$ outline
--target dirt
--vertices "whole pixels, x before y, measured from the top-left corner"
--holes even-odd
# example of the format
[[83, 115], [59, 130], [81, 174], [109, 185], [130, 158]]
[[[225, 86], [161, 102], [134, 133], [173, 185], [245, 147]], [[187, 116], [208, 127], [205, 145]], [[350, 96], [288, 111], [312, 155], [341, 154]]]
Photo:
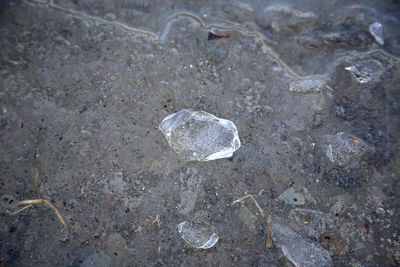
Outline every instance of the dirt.
[[[317, 243], [328, 251], [335, 266], [395, 266], [400, 264], [399, 214], [400, 66], [399, 26], [400, 6], [396, 1], [286, 1], [278, 4], [273, 1], [92, 1], [16, 1], [2, 1], [0, 8], [0, 197], [0, 266], [292, 266], [279, 247], [267, 248], [267, 223], [252, 202], [232, 203], [246, 194], [252, 194], [271, 219], [279, 218], [309, 241]], [[158, 126], [164, 117], [185, 108], [202, 110], [231, 121], [237, 126], [242, 146], [230, 158], [206, 162], [184, 161], [169, 146]], [[194, 250], [180, 238], [176, 225], [192, 217], [216, 226], [220, 238], [216, 246], [207, 250]], [[346, 132], [360, 139], [367, 149], [344, 166], [335, 165], [326, 154], [325, 138], [340, 132]], [[382, 68], [371, 82], [361, 83], [345, 68], [366, 60], [377, 60]], [[17, 201], [45, 198], [61, 211], [67, 225], [68, 239], [62, 225], [51, 209], [43, 205], [29, 208], [13, 215]], [[368, 26], [375, 21], [383, 24], [385, 45], [379, 45], [368, 31]], [[304, 84], [305, 77], [318, 80], [318, 88], [290, 91], [290, 84]], [[288, 190], [304, 197], [300, 206], [286, 202], [281, 195]], [[35, 186], [36, 169], [40, 169], [39, 186]], [[304, 218], [294, 219], [299, 210]], [[314, 215], [318, 221], [310, 223]]]

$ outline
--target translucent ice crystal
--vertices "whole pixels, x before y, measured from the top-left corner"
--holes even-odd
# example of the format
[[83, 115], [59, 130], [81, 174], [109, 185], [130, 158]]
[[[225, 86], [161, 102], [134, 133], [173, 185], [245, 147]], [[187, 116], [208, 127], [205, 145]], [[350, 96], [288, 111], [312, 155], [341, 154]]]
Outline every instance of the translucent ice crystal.
[[359, 62], [354, 65], [347, 67], [345, 69], [351, 72], [352, 76], [360, 83], [363, 84], [378, 80], [383, 73], [384, 72], [384, 68], [382, 64], [378, 61], [373, 59], [366, 59], [368, 60], [363, 60]]
[[311, 242], [311, 241], [304, 238], [290, 227], [280, 223], [272, 223], [273, 233], [273, 238], [276, 246], [280, 248], [287, 258], [290, 261], [297, 267], [312, 267], [316, 266], [327, 267], [333, 266], [332, 260], [328, 252], [323, 248], [316, 243]]
[[326, 154], [330, 161], [334, 163], [339, 166], [343, 166], [346, 165], [355, 158], [359, 157], [364, 152], [367, 150], [367, 146], [364, 141], [353, 135], [348, 133], [341, 132], [335, 135], [325, 135], [326, 145]]
[[380, 45], [384, 45], [384, 41], [383, 26], [382, 24], [378, 22], [375, 22], [371, 24], [370, 23], [369, 28], [370, 34], [374, 37], [375, 41]]
[[178, 231], [182, 239], [190, 245], [198, 249], [207, 249], [213, 247], [217, 242], [219, 238], [216, 228], [212, 225], [202, 221], [189, 220], [191, 221], [184, 221], [178, 225]]
[[195, 111], [188, 109], [183, 110], [165, 117], [160, 124], [160, 128], [167, 140], [169, 144], [183, 159], [190, 160], [206, 161], [224, 158], [231, 157], [236, 150], [240, 147], [240, 142], [237, 129], [233, 122], [219, 118], [213, 115], [203, 111]]

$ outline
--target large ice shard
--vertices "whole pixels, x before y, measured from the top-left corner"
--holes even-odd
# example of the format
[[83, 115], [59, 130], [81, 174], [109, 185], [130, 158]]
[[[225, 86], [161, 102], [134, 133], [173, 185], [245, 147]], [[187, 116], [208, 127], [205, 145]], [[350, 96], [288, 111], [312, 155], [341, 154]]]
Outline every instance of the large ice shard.
[[195, 111], [188, 109], [183, 110], [165, 117], [160, 124], [160, 128], [167, 140], [169, 144], [183, 159], [190, 160], [206, 161], [224, 158], [231, 157], [236, 150], [240, 147], [240, 142], [237, 129], [233, 122], [219, 118], [213, 115], [203, 111]]
[[290, 261], [297, 267], [312, 267], [316, 266], [325, 267], [329, 267], [333, 266], [332, 260], [327, 250], [326, 250], [318, 244], [304, 238], [300, 234], [296, 232], [290, 227], [281, 223], [273, 222], [272, 226], [273, 232], [273, 239], [276, 246], [280, 248], [287, 258]]

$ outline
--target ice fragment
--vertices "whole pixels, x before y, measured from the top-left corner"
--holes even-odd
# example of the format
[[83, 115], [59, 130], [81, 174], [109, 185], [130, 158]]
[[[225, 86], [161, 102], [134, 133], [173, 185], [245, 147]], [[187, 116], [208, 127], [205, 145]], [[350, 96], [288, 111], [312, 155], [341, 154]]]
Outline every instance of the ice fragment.
[[285, 5], [279, 5], [268, 6], [261, 12], [257, 19], [257, 23], [263, 28], [267, 28], [271, 27], [274, 31], [278, 32], [283, 31], [292, 31], [297, 32], [308, 28], [315, 24], [317, 20], [317, 16], [312, 12], [302, 12], [298, 10], [292, 9]]
[[184, 109], [176, 113], [170, 115], [163, 119], [159, 126], [166, 138], [169, 144], [183, 159], [190, 160], [206, 161], [224, 158], [231, 157], [236, 150], [240, 147], [240, 142], [237, 129], [233, 122], [219, 118], [213, 115], [203, 111], [195, 111], [188, 109]]
[[351, 72], [352, 75], [359, 83], [363, 84], [378, 80], [383, 73], [384, 72], [384, 68], [382, 64], [378, 61], [373, 59], [369, 59], [367, 60], [363, 60], [352, 66], [346, 67], [345, 69]]
[[323, 248], [317, 244], [310, 241], [304, 238], [290, 227], [278, 222], [272, 223], [273, 235], [274, 244], [281, 249], [289, 261], [291, 261], [295, 266], [300, 267], [317, 266], [324, 267], [328, 267], [333, 266], [332, 260], [328, 252]]
[[384, 45], [383, 24], [382, 26], [382, 24], [378, 22], [375, 22], [371, 24], [370, 23], [369, 28], [370, 34], [374, 37], [375, 41], [380, 45]]
[[219, 238], [216, 228], [212, 225], [202, 221], [196, 220], [190, 220], [182, 222], [178, 226], [178, 231], [180, 234], [182, 239], [190, 245], [198, 249], [207, 249], [213, 247], [217, 242]]
[[327, 135], [324, 137], [326, 142], [326, 154], [330, 161], [338, 165], [338, 166], [342, 166], [346, 165], [366, 151], [367, 147], [364, 141], [353, 135], [345, 132], [341, 132], [334, 135]]

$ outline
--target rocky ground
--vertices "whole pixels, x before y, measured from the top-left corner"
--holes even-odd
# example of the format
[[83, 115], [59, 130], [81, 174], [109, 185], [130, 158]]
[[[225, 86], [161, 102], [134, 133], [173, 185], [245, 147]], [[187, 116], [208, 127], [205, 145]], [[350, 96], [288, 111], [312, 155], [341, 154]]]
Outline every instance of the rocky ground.
[[[315, 256], [324, 266], [396, 266], [400, 264], [399, 214], [400, 66], [400, 5], [395, 1], [315, 1], [222, 1], [148, 0], [116, 1], [20, 1], [1, 1], [0, 21], [0, 266], [293, 266], [311, 266], [310, 257]], [[230, 158], [203, 162], [183, 160], [170, 146], [158, 126], [164, 117], [185, 108], [202, 110], [233, 122], [238, 130], [241, 146]], [[217, 228], [219, 239], [216, 245], [206, 250], [194, 249], [182, 239], [177, 224], [190, 219], [205, 221]], [[14, 214], [19, 200], [47, 199], [58, 209], [65, 220], [65, 228], [51, 209], [45, 205], [34, 206]], [[376, 21], [383, 26], [383, 45], [369, 28]], [[234, 204], [235, 200], [250, 193], [265, 213], [265, 217], [250, 198]], [[271, 231], [273, 246], [269, 247]]]

